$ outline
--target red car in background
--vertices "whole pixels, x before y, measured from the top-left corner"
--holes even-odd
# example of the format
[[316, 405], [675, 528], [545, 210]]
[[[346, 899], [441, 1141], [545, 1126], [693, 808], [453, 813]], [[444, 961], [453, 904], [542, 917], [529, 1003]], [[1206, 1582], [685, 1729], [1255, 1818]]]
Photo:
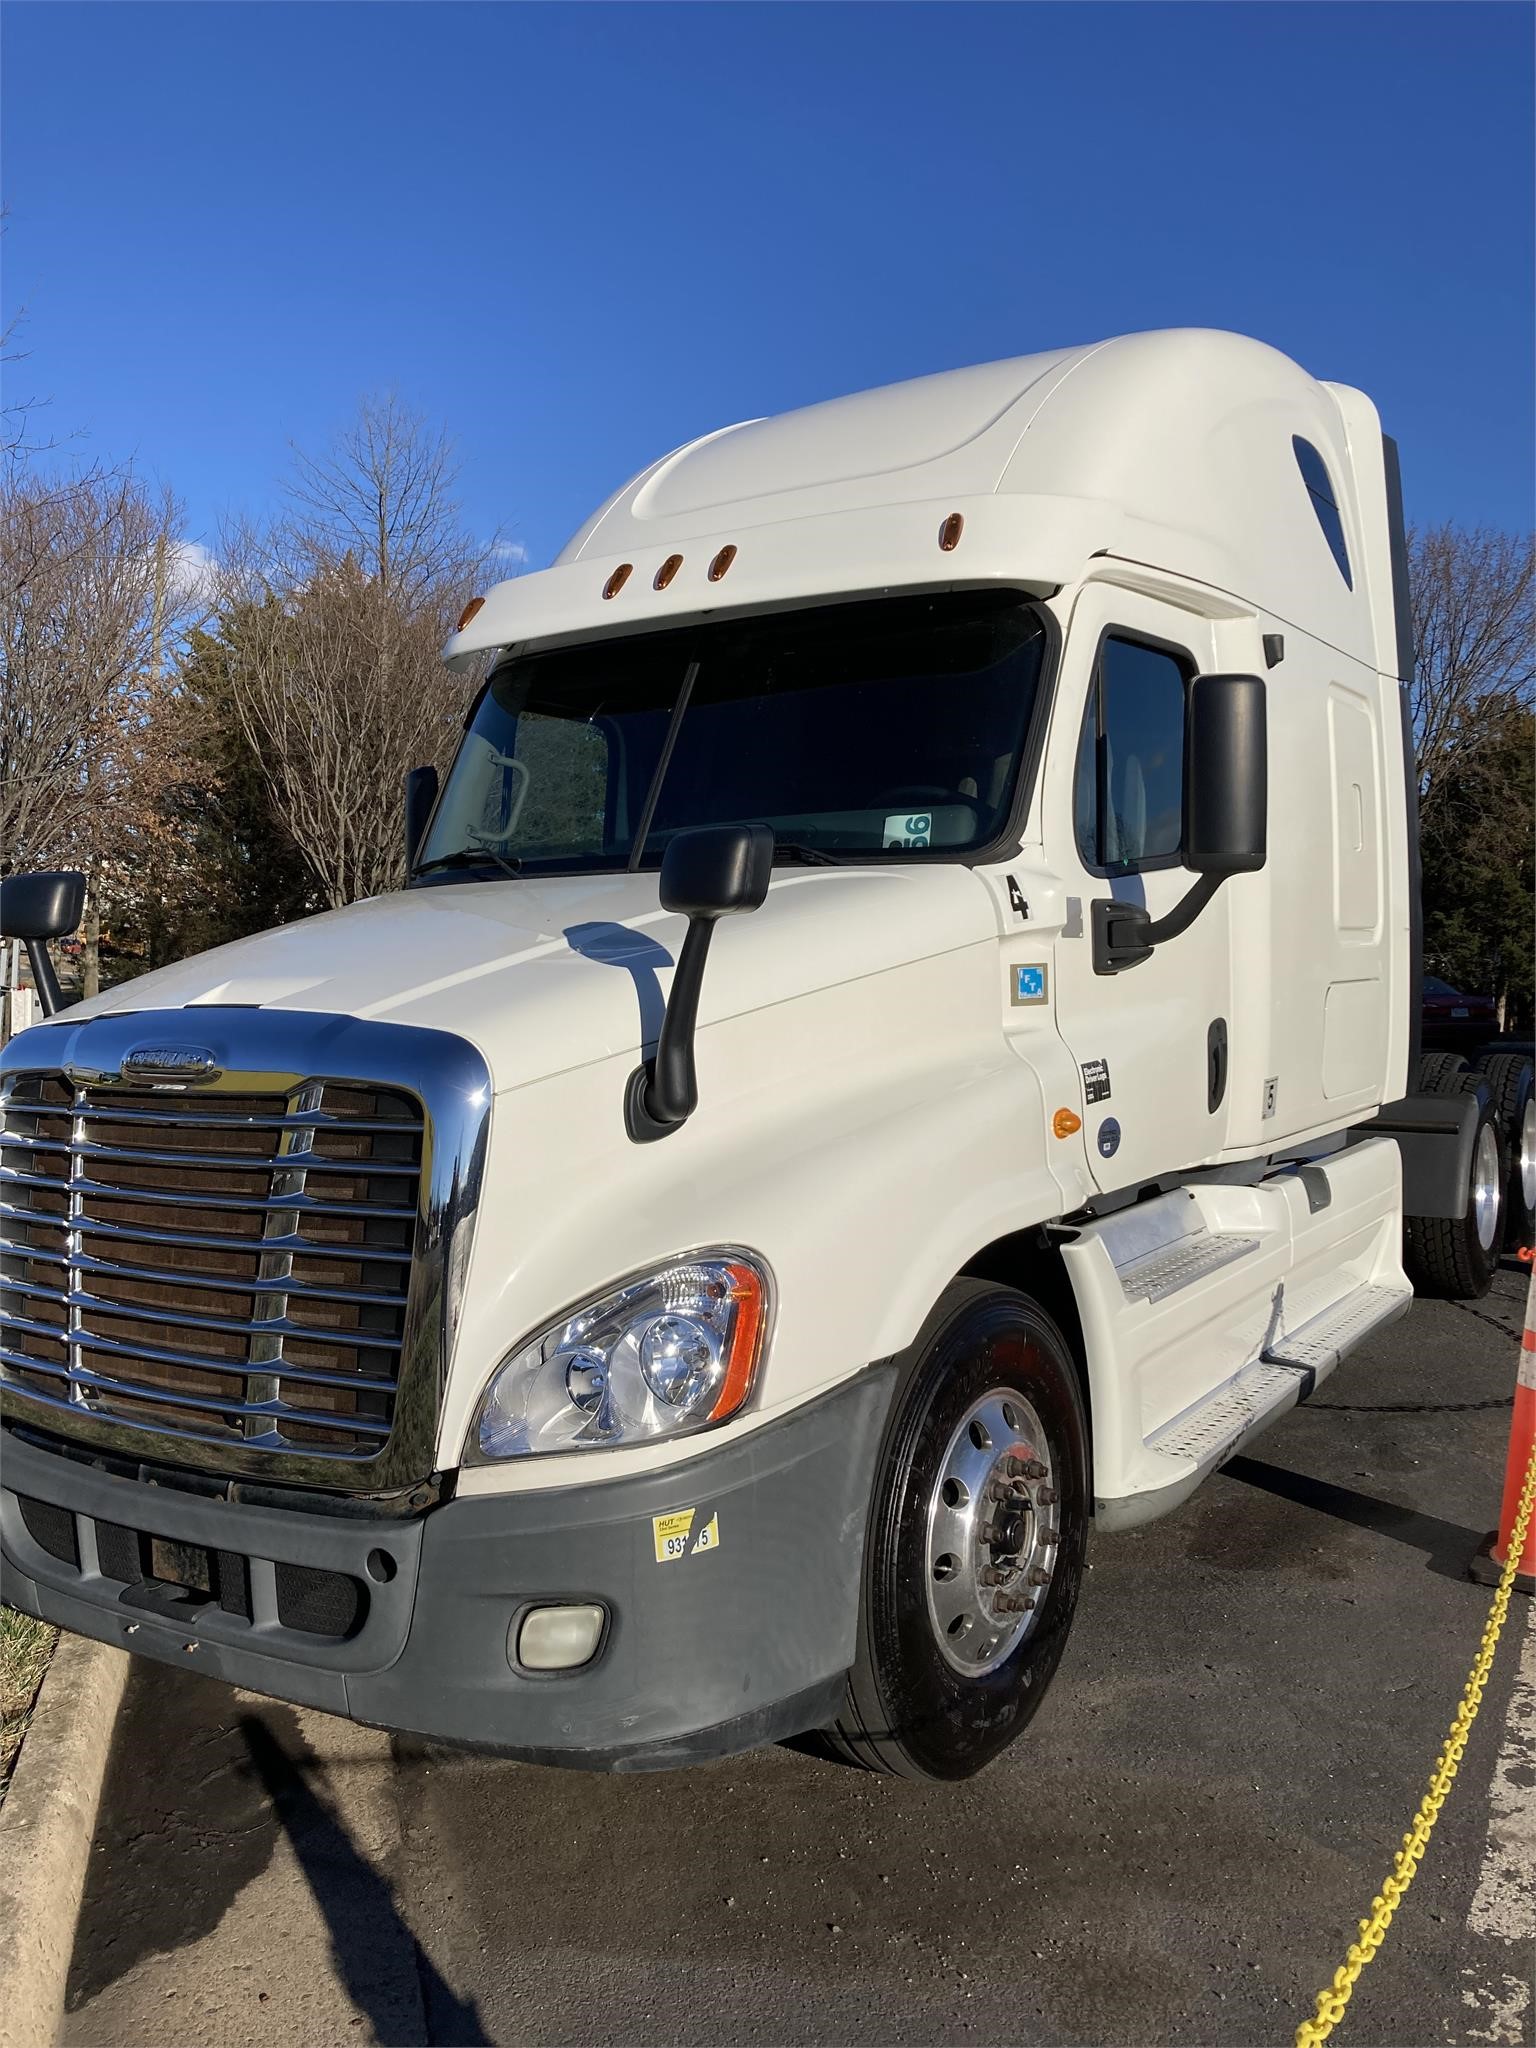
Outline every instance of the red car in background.
[[1461, 1050], [1482, 1045], [1498, 1035], [1497, 1007], [1493, 997], [1466, 995], [1438, 976], [1426, 974], [1423, 979], [1421, 1018], [1423, 1047]]

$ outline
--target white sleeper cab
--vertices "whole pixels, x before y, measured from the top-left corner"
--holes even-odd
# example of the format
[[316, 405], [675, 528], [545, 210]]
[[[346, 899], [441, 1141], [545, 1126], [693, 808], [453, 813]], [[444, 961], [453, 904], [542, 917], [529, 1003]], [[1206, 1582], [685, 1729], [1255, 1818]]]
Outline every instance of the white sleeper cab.
[[61, 1009], [44, 949], [79, 916], [77, 877], [10, 878], [1, 923], [32, 946], [47, 1016], [3, 1051], [3, 1597], [51, 1622], [290, 1701], [556, 1764], [660, 1768], [803, 1734], [872, 1769], [948, 1780], [976, 1771], [1025, 1727], [1062, 1656], [1093, 1525], [1124, 1530], [1164, 1513], [1411, 1301], [1410, 1278], [1464, 1295], [1486, 1288], [1505, 1230], [1507, 1089], [1420, 1057], [1415, 779], [1403, 708], [1410, 663], [1396, 454], [1370, 401], [1248, 338], [1196, 330], [1144, 334], [959, 370], [724, 429], [665, 457], [602, 505], [549, 570], [500, 584], [467, 608], [445, 659], [484, 677], [451, 772], [409, 779], [403, 890], [234, 944]]

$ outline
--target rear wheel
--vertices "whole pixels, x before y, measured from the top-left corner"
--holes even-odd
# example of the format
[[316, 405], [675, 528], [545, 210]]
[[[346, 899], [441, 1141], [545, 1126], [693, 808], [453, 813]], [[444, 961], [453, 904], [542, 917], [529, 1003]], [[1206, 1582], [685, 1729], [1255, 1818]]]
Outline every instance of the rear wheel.
[[1498, 1053], [1486, 1055], [1479, 1063], [1504, 1132], [1509, 1171], [1505, 1193], [1505, 1244], [1511, 1247], [1530, 1246], [1536, 1238], [1536, 1083], [1531, 1059], [1519, 1053]]
[[1421, 1056], [1418, 1085], [1419, 1093], [1442, 1094], [1463, 1092], [1458, 1078], [1468, 1072], [1468, 1064], [1463, 1055], [1445, 1051], [1430, 1051]]
[[[1459, 1055], [1433, 1054], [1426, 1057], [1420, 1076], [1421, 1092], [1449, 1095], [1473, 1092], [1478, 1099], [1478, 1119], [1473, 1142], [1465, 1211], [1461, 1218], [1407, 1217], [1404, 1224], [1404, 1266], [1417, 1292], [1451, 1299], [1476, 1300], [1488, 1292], [1503, 1245], [1506, 1159], [1499, 1117], [1485, 1077], [1468, 1070]], [[1455, 1060], [1454, 1067], [1439, 1063]]]
[[858, 1650], [843, 1711], [828, 1737], [838, 1754], [869, 1769], [910, 1777], [955, 1781], [979, 1770], [1019, 1734], [1039, 1705], [1062, 1653], [1079, 1592], [1089, 1513], [1087, 1436], [1080, 1384], [1068, 1345], [1041, 1308], [1021, 1292], [965, 1279], [949, 1286], [915, 1347], [896, 1395], [877, 1473], [867, 1540]]

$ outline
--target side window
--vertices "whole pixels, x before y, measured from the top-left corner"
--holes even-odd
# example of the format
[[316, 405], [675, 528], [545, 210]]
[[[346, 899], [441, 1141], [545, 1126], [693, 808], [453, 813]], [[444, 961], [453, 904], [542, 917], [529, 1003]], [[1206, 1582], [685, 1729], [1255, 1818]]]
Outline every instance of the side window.
[[1176, 860], [1182, 844], [1185, 700], [1192, 665], [1162, 649], [1111, 636], [1103, 641], [1085, 717], [1076, 770], [1075, 815], [1078, 849], [1086, 866], [1122, 873], [1145, 865]]
[[1337, 496], [1322, 456], [1312, 444], [1294, 435], [1292, 445], [1312, 506], [1346, 586], [1352, 589], [1352, 576]]

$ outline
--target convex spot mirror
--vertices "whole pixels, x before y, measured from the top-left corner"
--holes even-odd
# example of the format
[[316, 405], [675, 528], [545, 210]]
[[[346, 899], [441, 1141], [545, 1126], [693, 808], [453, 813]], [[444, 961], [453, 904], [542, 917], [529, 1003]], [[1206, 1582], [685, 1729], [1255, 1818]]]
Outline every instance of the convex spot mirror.
[[86, 883], [85, 876], [72, 870], [7, 876], [0, 884], [0, 937], [25, 941], [46, 941], [69, 936], [79, 927], [83, 913]]
[[0, 938], [25, 942], [37, 995], [45, 1016], [52, 1016], [62, 1007], [62, 994], [48, 950], [48, 942], [69, 935], [78, 928], [83, 914], [86, 889], [85, 876], [77, 871], [53, 871], [9, 876], [0, 881]]
[[654, 1058], [631, 1073], [625, 1099], [626, 1130], [633, 1142], [649, 1142], [678, 1129], [693, 1114], [698, 1098], [693, 1044], [704, 968], [715, 923], [722, 917], [758, 909], [764, 901], [770, 884], [775, 841], [768, 825], [704, 827], [678, 833], [666, 846], [658, 883], [662, 907], [690, 921], [679, 953]]
[[766, 826], [697, 827], [677, 834], [665, 848], [660, 875], [660, 902], [666, 910], [692, 918], [713, 918], [758, 909], [765, 899], [771, 877], [774, 846], [773, 830]]

